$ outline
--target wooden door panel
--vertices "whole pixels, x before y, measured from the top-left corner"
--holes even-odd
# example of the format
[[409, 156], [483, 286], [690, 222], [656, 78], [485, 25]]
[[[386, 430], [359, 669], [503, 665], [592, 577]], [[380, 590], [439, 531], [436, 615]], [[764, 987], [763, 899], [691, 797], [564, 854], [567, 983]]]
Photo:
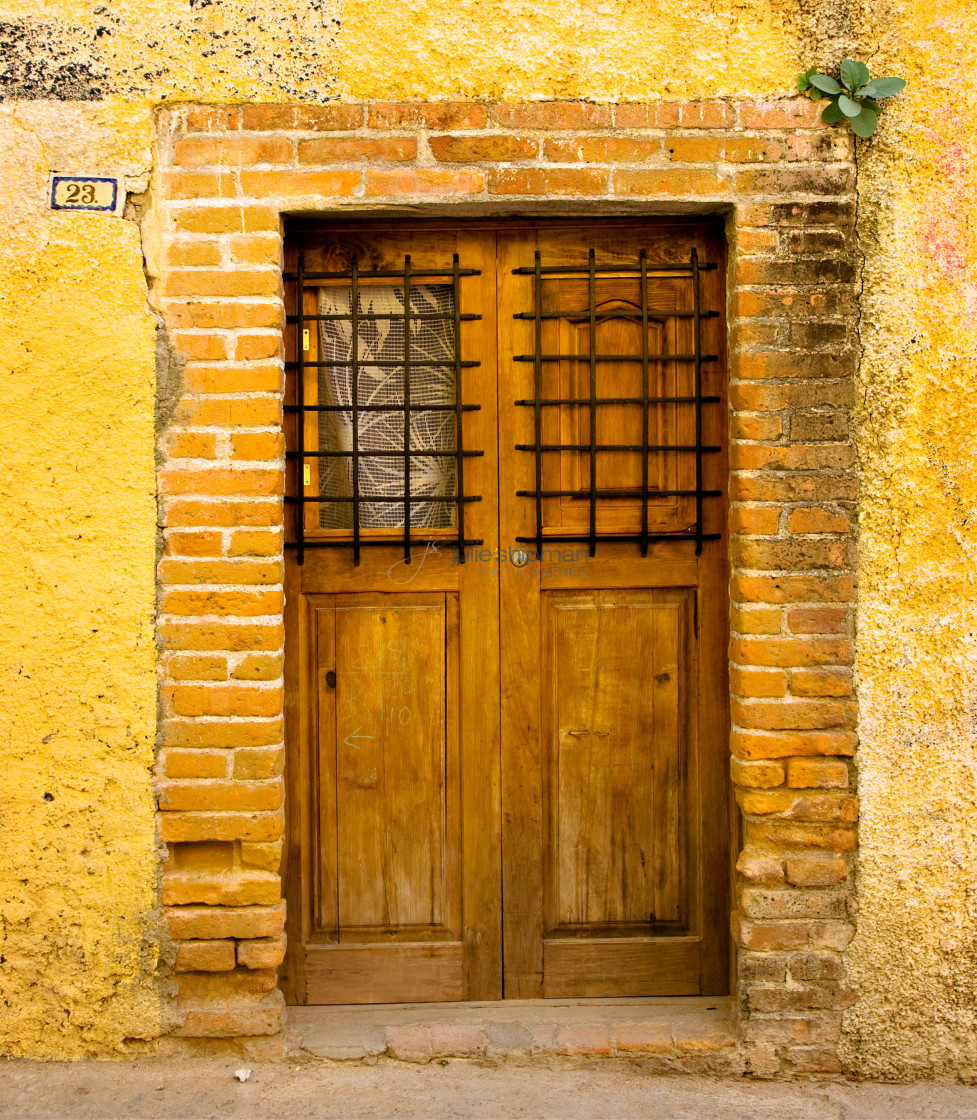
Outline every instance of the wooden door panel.
[[542, 679], [550, 697], [543, 701], [549, 795], [547, 936], [684, 932], [689, 927], [688, 876], [689, 773], [695, 742], [693, 697], [696, 667], [692, 637], [694, 590], [680, 588], [655, 590], [542, 593], [544, 652]]
[[338, 939], [343, 942], [384, 933], [389, 936], [456, 936], [461, 890], [458, 873], [458, 762], [456, 713], [447, 704], [457, 693], [457, 610], [455, 597], [403, 595], [340, 596], [335, 607], [335, 654], [320, 653], [319, 711], [336, 757], [335, 869], [323, 860], [324, 879], [336, 882]]
[[[699, 227], [619, 225], [517, 231], [500, 242], [500, 539], [508, 548], [535, 537], [536, 458], [516, 445], [533, 445], [534, 416], [520, 401], [554, 398], [570, 403], [541, 407], [542, 488], [589, 492], [542, 498], [542, 557], [519, 578], [502, 582], [504, 942], [507, 998], [720, 994], [728, 989], [728, 837], [725, 539], [707, 539], [699, 556], [694, 541], [653, 540], [643, 558], [636, 543], [601, 540], [602, 534], [632, 535], [640, 528], [641, 495], [599, 496], [596, 506], [596, 554], [588, 555], [591, 478], [599, 491], [641, 487], [644, 373], [642, 357], [648, 349], [648, 398], [694, 396], [691, 271], [682, 282], [650, 262], [689, 262], [693, 247], [717, 268], [701, 274], [702, 306], [722, 312], [722, 234]], [[697, 516], [695, 498], [654, 492], [695, 489], [695, 403], [668, 401], [649, 409], [647, 443], [678, 446], [648, 453], [649, 532], [686, 532]], [[702, 394], [715, 399], [702, 419], [703, 438], [721, 449], [703, 456], [703, 489], [721, 489], [725, 471], [722, 361], [702, 362]], [[649, 263], [647, 337], [643, 333], [639, 280], [617, 267], [635, 264], [643, 247]], [[719, 316], [702, 321], [702, 353], [721, 357], [725, 347]], [[726, 530], [719, 502], [705, 509], [705, 533], [720, 535]], [[592, 367], [589, 250], [596, 256], [594, 335]], [[546, 316], [534, 338], [534, 282]], [[534, 252], [555, 272], [533, 278]], [[542, 364], [507, 359], [532, 354], [541, 343]], [[592, 397], [639, 399], [593, 407]], [[627, 445], [599, 451], [591, 474], [591, 445]]]
[[[306, 501], [304, 562], [286, 552], [286, 732], [288, 748], [287, 953], [282, 982], [288, 1001], [315, 1004], [492, 999], [502, 995], [498, 639], [498, 581], [480, 578], [477, 564], [459, 562], [456, 524], [418, 532], [431, 543], [414, 545], [409, 563], [404, 560], [403, 528], [362, 528], [360, 563], [354, 563], [351, 528], [322, 526], [314, 503]], [[302, 239], [307, 272], [346, 269], [355, 251], [361, 269], [402, 269], [409, 253], [415, 270], [451, 270], [453, 254], [479, 275], [466, 275], [460, 283], [460, 356], [467, 364], [459, 372], [465, 448], [481, 452], [464, 461], [464, 492], [480, 499], [465, 507], [465, 534], [490, 551], [498, 548], [497, 402], [495, 233], [457, 228], [384, 229], [370, 223], [324, 228]], [[313, 411], [304, 416], [305, 449], [330, 450]], [[287, 400], [319, 404], [314, 366], [301, 395], [293, 379]], [[314, 463], [306, 481], [290, 476], [308, 500], [321, 495]], [[296, 362], [298, 331], [286, 332], [288, 361]], [[294, 446], [301, 427], [291, 412], [289, 446]], [[318, 333], [312, 328], [307, 360], [316, 360]], [[310, 315], [317, 305], [313, 288], [304, 306]], [[286, 289], [291, 316], [298, 296]], [[290, 533], [297, 532], [299, 517], [291, 516]]]

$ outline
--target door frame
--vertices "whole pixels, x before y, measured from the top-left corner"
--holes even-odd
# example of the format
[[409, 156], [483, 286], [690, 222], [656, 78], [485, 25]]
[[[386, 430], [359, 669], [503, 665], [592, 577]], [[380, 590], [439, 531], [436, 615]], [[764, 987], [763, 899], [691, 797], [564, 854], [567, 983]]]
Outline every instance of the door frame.
[[[289, 240], [301, 237], [305, 233], [321, 233], [328, 229], [366, 230], [382, 233], [394, 230], [425, 230], [441, 227], [456, 227], [475, 230], [565, 228], [574, 218], [586, 221], [587, 225], [630, 225], [647, 222], [659, 225], [701, 227], [705, 222], [716, 227], [722, 220], [716, 215], [687, 216], [626, 214], [583, 214], [537, 218], [526, 216], [499, 218], [493, 216], [476, 218], [457, 218], [443, 213], [430, 217], [380, 218], [346, 215], [341, 219], [331, 217], [312, 222], [301, 220], [289, 225]], [[288, 792], [288, 774], [305, 765], [298, 729], [305, 724], [306, 717], [297, 710], [294, 689], [286, 692], [286, 742], [287, 746], [286, 787]], [[723, 792], [728, 808], [725, 815], [729, 825], [727, 848], [730, 870], [735, 859], [734, 806], [727, 772], [723, 769], [724, 785]], [[301, 836], [304, 828], [306, 841], [300, 845], [302, 852], [307, 848], [308, 829], [296, 817], [295, 798], [285, 794], [286, 838]], [[289, 887], [298, 865], [303, 876], [309, 872], [307, 867], [293, 859], [285, 861], [285, 893], [301, 888]], [[711, 898], [704, 902], [706, 912], [714, 915], [724, 909], [721, 898]], [[294, 593], [296, 568], [294, 563], [287, 563], [286, 591]], [[281, 984], [287, 1000], [294, 1003], [295, 983], [287, 975]], [[286, 664], [303, 653], [293, 650], [290, 656], [290, 630], [286, 622]], [[732, 949], [730, 945], [726, 973], [731, 987], [734, 982]], [[725, 877], [725, 894], [732, 910], [732, 873]], [[290, 937], [299, 935], [294, 923], [297, 915], [291, 914], [286, 922]], [[724, 538], [727, 531], [728, 495], [724, 501], [722, 520]], [[725, 355], [725, 312], [719, 319]], [[722, 616], [728, 619], [728, 595], [723, 594]], [[296, 618], [286, 605], [285, 618]], [[505, 927], [504, 919], [500, 924], [500, 936]], [[295, 634], [297, 627], [293, 620], [291, 633]], [[726, 461], [725, 440], [722, 460]], [[293, 841], [288, 838], [286, 852]], [[709, 982], [716, 987], [715, 978]]]

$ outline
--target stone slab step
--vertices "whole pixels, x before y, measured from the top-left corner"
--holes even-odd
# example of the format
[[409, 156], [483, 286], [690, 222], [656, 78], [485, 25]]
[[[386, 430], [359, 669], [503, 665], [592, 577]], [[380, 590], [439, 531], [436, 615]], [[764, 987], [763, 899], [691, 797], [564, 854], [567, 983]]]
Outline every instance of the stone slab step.
[[730, 1019], [730, 1001], [724, 998], [684, 997], [672, 999], [618, 999], [507, 1001], [495, 1003], [292, 1007], [288, 1009], [289, 1052], [296, 1057], [371, 1064], [383, 1057], [422, 1064], [456, 1057], [487, 1062], [514, 1062], [613, 1059], [637, 1060], [656, 1069], [695, 1072], [739, 1072], [741, 1064]]

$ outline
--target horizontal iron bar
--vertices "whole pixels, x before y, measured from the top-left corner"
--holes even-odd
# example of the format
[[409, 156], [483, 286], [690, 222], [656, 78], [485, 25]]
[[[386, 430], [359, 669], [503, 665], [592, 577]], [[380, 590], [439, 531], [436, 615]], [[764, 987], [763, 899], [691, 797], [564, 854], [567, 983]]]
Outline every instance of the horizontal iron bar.
[[[444, 277], [449, 283], [455, 274], [453, 268], [450, 266], [443, 269], [415, 269], [411, 266], [410, 275], [412, 280], [419, 277]], [[378, 278], [405, 279], [405, 270], [393, 270], [357, 271], [357, 280]], [[352, 273], [348, 271], [330, 271], [326, 272], [303, 272], [303, 279], [307, 281], [325, 279], [352, 279]], [[474, 276], [481, 275], [481, 270], [458, 268], [456, 275], [461, 276]], [[283, 280], [294, 281], [299, 280], [299, 274], [287, 272], [283, 274]]]
[[[522, 355], [514, 356], [513, 360], [517, 362], [534, 362], [538, 360], [542, 362], [591, 362], [591, 356], [570, 354], [560, 355], [545, 355]], [[593, 360], [600, 362], [632, 362], [642, 364], [647, 359], [641, 355], [608, 355], [596, 354]], [[646, 356], [648, 361], [695, 361], [695, 355], [689, 354], [669, 354], [651, 353]], [[714, 362], [719, 360], [717, 355], [702, 355], [699, 360], [705, 362]], [[312, 365], [317, 364], [310, 362], [306, 365]]]
[[[324, 548], [351, 547], [353, 542], [351, 534], [349, 538], [323, 539], [306, 537], [302, 543], [303, 548]], [[376, 539], [360, 537], [358, 543], [360, 547], [388, 547], [403, 548], [403, 537], [399, 535], [395, 538]], [[447, 549], [455, 549], [459, 546], [456, 538], [436, 537], [415, 537], [412, 532], [410, 545], [444, 544]], [[465, 546], [483, 545], [484, 539], [466, 539], [461, 543]], [[285, 541], [285, 548], [298, 548], [300, 543], [292, 541]]]
[[[538, 402], [532, 399], [521, 399], [514, 402], [515, 406], [527, 406], [534, 407], [537, 403], [543, 406], [584, 405], [590, 406], [591, 402], [590, 398], [550, 398], [542, 399]], [[646, 403], [643, 398], [631, 397], [620, 397], [618, 398], [598, 398], [595, 403], [599, 405], [638, 405], [642, 406]], [[653, 397], [649, 396], [647, 400], [648, 404], [679, 403], [696, 403], [696, 396], [663, 396]], [[722, 399], [718, 396], [702, 396], [702, 403], [719, 403]]]
[[[715, 533], [702, 534], [701, 538], [694, 532], [683, 531], [672, 533], [650, 533], [644, 536], [627, 534], [605, 534], [597, 533], [596, 542], [620, 542], [624, 543], [648, 541], [697, 540], [721, 540], [721, 534]], [[590, 540], [589, 536], [553, 535], [546, 534], [542, 539], [543, 547], [549, 542], [564, 543], [570, 543], [577, 542], [586, 544]], [[535, 545], [539, 542], [536, 537], [517, 536], [514, 540], [518, 543], [530, 543]]]
[[[304, 360], [300, 362], [285, 362], [286, 370], [321, 367], [326, 368], [339, 368], [350, 367], [354, 364], [352, 358], [348, 360], [322, 360], [318, 361]], [[472, 360], [456, 363], [452, 358], [444, 361], [424, 360], [415, 360], [411, 357], [409, 365], [411, 369], [423, 367], [428, 368], [455, 368], [458, 364], [465, 368], [477, 367], [482, 363]], [[392, 360], [367, 360], [357, 359], [356, 363], [359, 368], [369, 367], [384, 368], [404, 368], [406, 359]]]
[[[356, 497], [350, 496], [286, 496], [284, 500], [288, 503], [311, 503], [315, 504], [338, 503], [350, 504], [354, 503], [365, 504], [404, 504], [408, 499], [403, 495], [360, 495]], [[467, 503], [482, 501], [481, 496], [464, 495], [460, 498], [456, 495], [432, 496], [411, 495], [409, 499], [410, 504], [421, 503], [442, 503], [456, 504], [460, 501]]]
[[[601, 489], [596, 492], [597, 498], [641, 498], [643, 493], [638, 489]], [[586, 498], [590, 496], [589, 488], [576, 490], [547, 490], [539, 491], [539, 496], [545, 498], [565, 497]], [[649, 490], [649, 497], [677, 496], [694, 497], [698, 494], [696, 490]], [[520, 490], [515, 493], [520, 497], [537, 497], [537, 490]], [[723, 492], [719, 490], [703, 490], [702, 497], [721, 497]]]
[[[353, 405], [301, 405], [287, 404], [283, 406], [285, 412], [291, 413], [304, 412], [352, 412]], [[411, 413], [440, 412], [456, 413], [457, 405], [419, 405], [411, 404], [407, 410]], [[358, 405], [358, 412], [381, 412], [404, 413], [404, 405]], [[481, 405], [473, 404], [461, 405], [463, 412], [477, 411], [481, 409]]]
[[[580, 272], [584, 278], [590, 273], [586, 265], [565, 265], [561, 266], [547, 266], [539, 268], [526, 266], [512, 269], [513, 275], [560, 274], [571, 272]], [[692, 277], [692, 272], [689, 263], [675, 263], [655, 264], [649, 263], [646, 267], [647, 273], [660, 272], [683, 272]], [[640, 276], [643, 268], [639, 265], [609, 265], [592, 269], [594, 275], [625, 272]], [[716, 269], [717, 265], [711, 262], [699, 263], [699, 271]], [[306, 273], [307, 277], [313, 275]]]
[[[577, 451], [582, 452], [616, 452], [620, 451], [639, 452], [646, 450], [650, 452], [663, 452], [667, 451], [688, 452], [700, 451], [714, 453], [722, 449], [718, 446], [676, 445], [649, 445], [645, 448], [642, 444], [632, 445], [605, 445], [575, 444], [571, 445], [559, 444], [541, 444], [538, 449], [543, 452]], [[538, 448], [533, 444], [517, 444], [515, 450], [535, 452]]]
[[[360, 323], [372, 321], [402, 321], [405, 317], [403, 313], [362, 313], [355, 316], [356, 320]], [[316, 314], [306, 314], [301, 316], [302, 322], [317, 321], [352, 321], [354, 317], [351, 313]], [[411, 312], [408, 318], [420, 320], [443, 321], [454, 321], [455, 317], [453, 313], [421, 313]], [[479, 320], [483, 317], [478, 314], [462, 313], [459, 317], [461, 321], [470, 321]], [[296, 315], [287, 315], [286, 322], [290, 324], [299, 322], [300, 317]]]
[[[649, 309], [649, 316], [652, 320], [657, 317], [664, 318], [668, 317], [677, 318], [695, 318], [695, 311], [660, 311], [656, 309]], [[542, 311], [538, 314], [540, 319], [583, 318], [582, 311]], [[643, 320], [642, 312], [631, 312], [615, 311], [598, 315], [598, 321], [623, 318], [628, 319]], [[515, 320], [534, 320], [538, 317], [535, 312], [522, 312], [512, 315]], [[699, 319], [718, 317], [720, 312], [709, 310], [699, 312]]]
[[[286, 459], [331, 458], [351, 458], [354, 452], [350, 450], [312, 451], [299, 452], [295, 451], [286, 452]], [[485, 453], [480, 450], [421, 451], [412, 449], [409, 453], [412, 458], [421, 457], [443, 457], [456, 458], [459, 453], [466, 457], [481, 457]], [[356, 453], [360, 459], [383, 457], [404, 459], [405, 455], [403, 450], [382, 451], [376, 450], [366, 450], [360, 445]]]

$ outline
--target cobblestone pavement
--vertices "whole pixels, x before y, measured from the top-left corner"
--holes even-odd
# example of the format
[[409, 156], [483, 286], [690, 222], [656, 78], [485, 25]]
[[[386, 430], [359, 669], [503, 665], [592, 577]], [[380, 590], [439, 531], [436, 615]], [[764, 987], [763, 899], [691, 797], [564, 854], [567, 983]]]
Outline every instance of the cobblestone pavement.
[[[948, 1083], [901, 1085], [835, 1082], [778, 1083], [690, 1076], [654, 1076], [626, 1064], [569, 1068], [505, 1065], [493, 1069], [455, 1058], [428, 1065], [409, 1065], [381, 1058], [374, 1066], [172, 1058], [113, 1062], [45, 1063], [11, 1060], [0, 1066], [0, 1115], [4, 1118], [170, 1118], [176, 1120], [211, 1117], [298, 1120], [323, 1117], [488, 1118], [774, 1118], [977, 1118], [977, 1087]], [[246, 1082], [236, 1080], [235, 1069], [252, 1070]]]

